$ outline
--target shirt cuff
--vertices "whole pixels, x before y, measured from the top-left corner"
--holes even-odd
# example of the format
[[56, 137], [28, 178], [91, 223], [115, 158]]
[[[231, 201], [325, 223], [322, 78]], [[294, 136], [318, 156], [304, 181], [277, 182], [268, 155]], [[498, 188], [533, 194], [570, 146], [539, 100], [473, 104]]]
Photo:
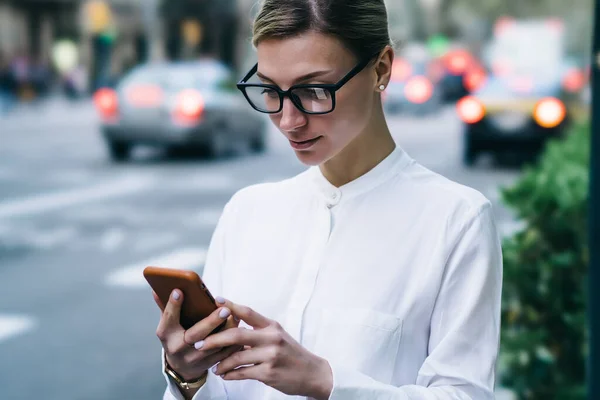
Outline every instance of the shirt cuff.
[[[192, 400], [227, 400], [227, 394], [222, 379], [218, 377], [210, 371], [208, 373], [207, 379], [203, 386], [197, 391]], [[165, 362], [164, 351], [163, 349], [161, 358], [162, 362], [162, 373], [167, 383], [167, 388], [163, 397], [163, 400], [185, 400], [178, 387], [165, 372]]]
[[407, 395], [403, 393], [396, 387], [382, 383], [358, 371], [354, 370], [335, 364], [330, 363], [333, 377], [333, 388], [328, 400], [366, 400], [378, 398], [382, 398], [398, 400], [410, 400]]

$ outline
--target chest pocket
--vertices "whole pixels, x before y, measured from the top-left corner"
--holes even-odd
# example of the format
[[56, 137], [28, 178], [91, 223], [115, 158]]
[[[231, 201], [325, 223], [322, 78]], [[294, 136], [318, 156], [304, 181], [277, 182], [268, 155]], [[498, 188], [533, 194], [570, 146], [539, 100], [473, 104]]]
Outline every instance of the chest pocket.
[[358, 308], [354, 309], [324, 308], [321, 315], [320, 324], [315, 344], [315, 353], [329, 361], [361, 372], [382, 383], [391, 384], [402, 334], [402, 320], [395, 316], [368, 309]]

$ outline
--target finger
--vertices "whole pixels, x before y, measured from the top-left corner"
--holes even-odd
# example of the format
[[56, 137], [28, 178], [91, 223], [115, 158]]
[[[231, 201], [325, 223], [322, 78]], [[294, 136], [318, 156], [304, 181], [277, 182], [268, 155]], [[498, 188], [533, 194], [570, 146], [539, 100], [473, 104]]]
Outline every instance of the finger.
[[176, 289], [172, 293], [162, 315], [157, 331], [157, 336], [164, 342], [168, 333], [178, 330], [183, 330], [180, 324], [180, 312], [183, 299], [183, 293]]
[[259, 364], [253, 366], [241, 367], [235, 370], [227, 372], [221, 376], [222, 379], [231, 381], [236, 380], [254, 380], [262, 382], [266, 384], [269, 380], [267, 372], [267, 367], [263, 364]]
[[243, 346], [257, 347], [257, 346], [269, 344], [271, 337], [268, 332], [253, 330], [242, 328], [232, 328], [210, 336], [203, 341], [203, 349], [208, 349], [238, 345]]
[[242, 366], [247, 366], [259, 364], [269, 361], [270, 353], [269, 348], [263, 347], [258, 347], [247, 350], [237, 352], [222, 360], [218, 365], [214, 367], [213, 372], [217, 375], [222, 375]]
[[164, 311], [164, 306], [155, 291], [152, 291], [153, 298], [158, 307], [160, 308], [161, 312]]
[[250, 308], [250, 307], [239, 305], [221, 297], [216, 297], [215, 299], [218, 305], [227, 307], [231, 310], [233, 315], [239, 319], [243, 320], [248, 324], [255, 328], [264, 328], [272, 324], [273, 321]]
[[208, 356], [202, 361], [205, 361], [207, 365], [213, 366], [218, 363], [235, 353], [243, 350], [242, 346], [230, 346], [232, 347], [225, 348], [218, 351], [212, 355]]
[[197, 350], [201, 348], [201, 344], [200, 342], [207, 338], [213, 331], [224, 323], [231, 316], [231, 312], [229, 308], [223, 307], [214, 311], [207, 317], [198, 322], [185, 332], [185, 342], [191, 345], [196, 345]]

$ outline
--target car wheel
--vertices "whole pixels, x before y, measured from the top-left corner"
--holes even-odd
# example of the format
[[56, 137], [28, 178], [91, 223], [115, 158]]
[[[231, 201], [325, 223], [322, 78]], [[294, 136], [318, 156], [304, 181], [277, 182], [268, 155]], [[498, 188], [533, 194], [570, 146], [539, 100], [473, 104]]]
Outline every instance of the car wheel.
[[110, 141], [106, 144], [108, 144], [108, 149], [110, 157], [113, 161], [121, 162], [127, 160], [131, 154], [132, 146], [130, 143], [117, 141]]
[[468, 132], [465, 136], [465, 140], [463, 152], [463, 161], [466, 166], [470, 166], [474, 165], [477, 159], [478, 154], [476, 150], [473, 145], [472, 141]]

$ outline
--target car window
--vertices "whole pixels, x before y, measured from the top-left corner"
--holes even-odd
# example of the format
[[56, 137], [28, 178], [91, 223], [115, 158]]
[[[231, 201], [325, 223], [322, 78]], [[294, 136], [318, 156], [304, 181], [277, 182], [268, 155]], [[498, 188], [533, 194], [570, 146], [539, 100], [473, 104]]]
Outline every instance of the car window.
[[213, 88], [222, 87], [225, 82], [231, 82], [231, 74], [227, 69], [216, 64], [212, 65], [199, 64], [197, 65], [175, 66], [169, 66], [141, 69], [133, 72], [124, 82], [125, 85], [138, 84], [152, 84], [157, 85], [168, 91], [175, 91], [190, 88]]

